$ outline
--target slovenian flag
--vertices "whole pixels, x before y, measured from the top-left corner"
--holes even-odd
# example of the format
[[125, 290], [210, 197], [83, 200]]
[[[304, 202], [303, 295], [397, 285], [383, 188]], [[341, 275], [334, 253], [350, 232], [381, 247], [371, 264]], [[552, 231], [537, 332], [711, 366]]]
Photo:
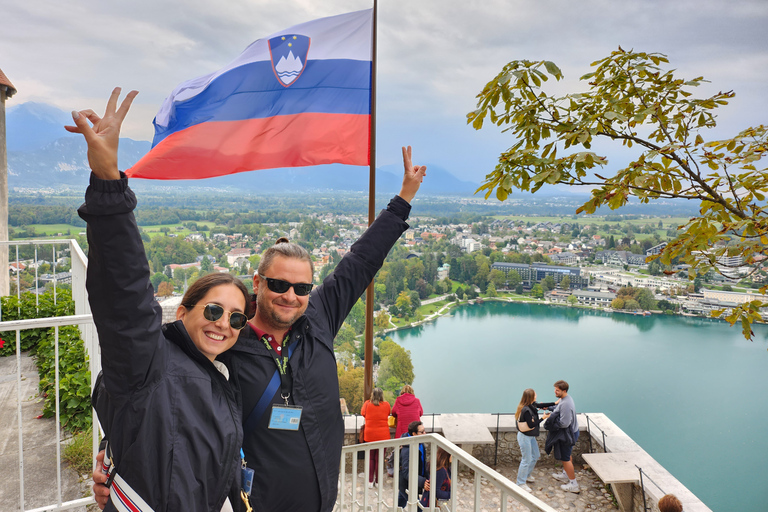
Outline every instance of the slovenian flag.
[[368, 9], [300, 24], [254, 42], [233, 62], [219, 71], [182, 83], [166, 98], [154, 120], [155, 134], [151, 151], [126, 172], [130, 177], [151, 179], [199, 179], [253, 170], [337, 163], [364, 166], [370, 164], [372, 37], [373, 9]]

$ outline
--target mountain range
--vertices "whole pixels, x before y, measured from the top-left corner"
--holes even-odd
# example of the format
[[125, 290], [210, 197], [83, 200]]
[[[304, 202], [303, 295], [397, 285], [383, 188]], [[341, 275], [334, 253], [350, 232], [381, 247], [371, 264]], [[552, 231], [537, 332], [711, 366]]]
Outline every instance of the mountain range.
[[[6, 121], [9, 177], [9, 189], [29, 189], [42, 190], [75, 188], [82, 190], [87, 184], [90, 171], [87, 161], [86, 144], [82, 137], [69, 134], [62, 129], [65, 124], [72, 124], [70, 114], [47, 104], [28, 102], [8, 108]], [[160, 181], [154, 180], [133, 180], [132, 187], [138, 190], [151, 187], [174, 188], [196, 190], [209, 188], [269, 194], [300, 193], [319, 191], [368, 191], [368, 168], [332, 164], [323, 166], [264, 170], [201, 180]], [[428, 176], [421, 189], [421, 194], [471, 196], [480, 187], [478, 183], [458, 179], [450, 171], [428, 164]], [[129, 168], [150, 150], [151, 142], [120, 138], [118, 160], [122, 168]], [[396, 165], [377, 167], [375, 192], [383, 194], [398, 193], [402, 179], [402, 170]]]

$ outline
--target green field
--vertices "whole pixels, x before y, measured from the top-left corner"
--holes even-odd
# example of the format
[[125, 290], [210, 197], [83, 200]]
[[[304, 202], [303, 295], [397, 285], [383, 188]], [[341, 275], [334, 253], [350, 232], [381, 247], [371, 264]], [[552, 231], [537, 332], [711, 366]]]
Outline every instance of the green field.
[[[61, 238], [72, 238], [80, 233], [84, 233], [86, 228], [65, 224], [32, 224], [26, 227], [29, 228], [34, 229], [35, 233], [40, 234], [41, 236]], [[17, 230], [20, 228], [12, 228]], [[70, 234], [67, 235], [68, 230]]]
[[[139, 226], [142, 231], [146, 233], [151, 237], [163, 235], [161, 228], [167, 228], [169, 234], [176, 234], [180, 237], [185, 237], [193, 232], [184, 227], [182, 223], [176, 223], [178, 224], [158, 225], [151, 225]], [[200, 230], [209, 231], [216, 224], [212, 222], [195, 222]]]

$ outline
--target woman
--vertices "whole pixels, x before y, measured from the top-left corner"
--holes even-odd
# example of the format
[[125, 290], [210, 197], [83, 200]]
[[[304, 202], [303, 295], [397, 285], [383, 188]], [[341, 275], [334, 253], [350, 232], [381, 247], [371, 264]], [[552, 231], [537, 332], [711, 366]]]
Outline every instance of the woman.
[[541, 419], [539, 417], [537, 407], [543, 407], [551, 404], [537, 404], [535, 391], [529, 388], [524, 390], [515, 415], [518, 431], [517, 438], [522, 454], [517, 476], [517, 485], [527, 491], [533, 492], [526, 482], [532, 483], [534, 480], [531, 476], [536, 463], [540, 456], [540, 452], [537, 438], [540, 432]]
[[[436, 506], [438, 500], [446, 500], [450, 499], [451, 487], [451, 465], [452, 457], [450, 453], [439, 447], [438, 448], [436, 463], [436, 472], [435, 481], [437, 484], [435, 487], [435, 494]], [[427, 480], [424, 486], [424, 491], [421, 498], [421, 505], [426, 508], [429, 504], [429, 494], [432, 487], [431, 481]]]
[[177, 322], [161, 325], [161, 310], [153, 295], [148, 264], [134, 214], [136, 199], [117, 167], [117, 149], [120, 126], [137, 92], [130, 92], [117, 110], [119, 87], [111, 94], [103, 119], [90, 110], [72, 112], [76, 125], [66, 129], [85, 136], [92, 175], [79, 214], [88, 224], [89, 261], [86, 284], [94, 320], [99, 336], [103, 370], [98, 380], [92, 399], [108, 441], [106, 469], [111, 479], [110, 501], [104, 510], [198, 511], [203, 512], [240, 510], [242, 423], [238, 391], [230, 380], [229, 369], [215, 357], [233, 346], [250, 313], [249, 293], [241, 281], [226, 274], [210, 274], [199, 279], [188, 289], [176, 313]]
[[392, 409], [392, 413], [397, 419], [395, 438], [400, 438], [408, 429], [408, 425], [413, 421], [420, 421], [423, 411], [421, 404], [419, 399], [415, 397], [413, 388], [409, 385], [405, 385], [402, 390], [400, 396], [398, 396]]
[[[390, 414], [391, 410], [390, 404], [383, 399], [383, 389], [376, 387], [372, 393], [372, 398], [364, 403], [361, 410], [361, 415], [365, 418], [364, 439], [365, 443], [390, 439], [390, 433], [387, 419]], [[371, 451], [369, 462], [369, 487], [372, 488], [378, 480], [378, 471], [379, 449], [375, 449]]]

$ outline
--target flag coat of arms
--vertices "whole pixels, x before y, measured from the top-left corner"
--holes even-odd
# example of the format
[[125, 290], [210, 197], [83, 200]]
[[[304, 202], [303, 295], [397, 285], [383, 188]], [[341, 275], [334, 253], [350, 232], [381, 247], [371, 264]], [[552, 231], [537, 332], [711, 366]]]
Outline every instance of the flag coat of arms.
[[219, 71], [182, 83], [164, 101], [154, 120], [155, 132], [152, 150], [127, 171], [128, 176], [149, 179], [199, 179], [253, 170], [337, 163], [362, 166], [369, 165], [371, 108], [372, 9], [315, 20], [289, 28], [253, 43], [234, 61]]

